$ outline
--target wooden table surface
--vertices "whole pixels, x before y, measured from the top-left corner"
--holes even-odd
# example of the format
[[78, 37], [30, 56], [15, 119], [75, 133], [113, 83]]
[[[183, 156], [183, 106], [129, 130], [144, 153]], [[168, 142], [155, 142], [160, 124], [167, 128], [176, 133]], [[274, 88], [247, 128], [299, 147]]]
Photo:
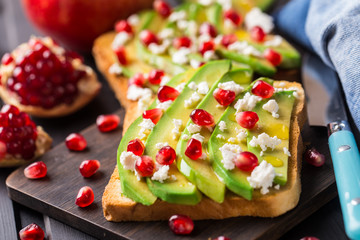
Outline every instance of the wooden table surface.
[[[18, 231], [22, 228], [31, 223], [36, 223], [44, 229], [48, 240], [60, 240], [69, 239], [90, 240], [94, 238], [69, 226], [47, 216], [14, 202], [8, 197], [5, 182], [6, 177], [15, 169], [0, 169], [0, 240], [14, 240], [18, 238]], [[42, 125], [47, 132], [54, 138], [54, 146], [63, 141], [68, 134], [72, 132], [78, 132], [95, 122], [96, 117], [100, 114], [109, 113], [113, 112], [121, 107], [115, 98], [102, 76], [98, 74], [99, 78], [103, 83], [103, 87], [98, 97], [82, 110], [70, 116], [51, 120], [43, 119], [33, 119], [37, 124]], [[341, 212], [338, 199], [334, 199], [320, 209], [300, 224], [292, 229], [281, 238], [281, 240], [294, 239], [299, 239], [305, 236], [315, 236], [321, 239], [348, 239], [345, 234]], [[40, 35], [28, 22], [24, 15], [20, 5], [20, 0], [0, 0], [0, 58], [5, 52], [9, 52], [21, 43], [27, 41], [31, 35]], [[86, 62], [94, 67], [94, 62], [91, 57], [87, 57]]]

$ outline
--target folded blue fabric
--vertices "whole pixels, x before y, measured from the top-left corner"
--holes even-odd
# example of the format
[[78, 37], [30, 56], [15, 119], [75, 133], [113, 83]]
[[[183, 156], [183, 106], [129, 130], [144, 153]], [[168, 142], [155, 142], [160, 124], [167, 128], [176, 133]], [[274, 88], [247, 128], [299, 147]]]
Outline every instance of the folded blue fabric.
[[352, 0], [294, 0], [290, 2], [275, 15], [275, 22], [279, 30], [294, 40], [320, 56], [324, 62], [338, 73], [343, 87], [347, 103], [353, 118], [359, 130], [360, 128], [360, 1]]

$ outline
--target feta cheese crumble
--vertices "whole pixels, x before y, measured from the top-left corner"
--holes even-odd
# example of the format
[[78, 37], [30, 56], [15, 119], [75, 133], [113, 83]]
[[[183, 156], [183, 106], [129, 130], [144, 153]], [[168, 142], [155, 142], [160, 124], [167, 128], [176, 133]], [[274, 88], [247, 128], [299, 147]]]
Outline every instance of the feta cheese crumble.
[[199, 133], [195, 133], [197, 134], [194, 134], [190, 137], [197, 140], [201, 142], [201, 144], [204, 140], [204, 136], [203, 136]]
[[253, 136], [252, 140], [249, 143], [250, 146], [254, 147], [258, 146], [263, 150], [261, 151], [265, 151], [268, 149], [266, 148], [271, 148], [273, 150], [277, 145], [281, 144], [281, 140], [276, 137], [278, 136], [271, 137], [267, 134], [265, 133], [261, 133], [263, 134], [258, 135], [258, 137]]
[[201, 64], [201, 62], [194, 59], [191, 59], [190, 62], [191, 67], [195, 69], [199, 68]]
[[207, 50], [209, 51], [204, 52], [203, 57], [205, 61], [209, 61], [215, 59], [217, 59], [217, 57], [215, 53], [215, 51], [211, 50]]
[[199, 94], [206, 95], [208, 93], [209, 89], [208, 83], [204, 81], [202, 82], [200, 82], [197, 87], [197, 91]]
[[141, 128], [139, 132], [139, 135], [141, 139], [144, 139], [151, 131], [155, 126], [155, 124], [150, 120], [152, 119], [143, 119], [143, 120], [138, 126], [142, 127]]
[[221, 151], [223, 159], [221, 161], [223, 164], [225, 169], [230, 170], [234, 169], [235, 165], [234, 160], [237, 154], [241, 152], [241, 148], [239, 145], [226, 143], [219, 149]]
[[226, 140], [225, 136], [224, 136], [221, 134], [217, 134], [216, 138], [218, 139], [225, 140]]
[[250, 111], [256, 106], [257, 102], [261, 101], [262, 99], [261, 97], [254, 95], [253, 95], [248, 92], [247, 92], [241, 100], [240, 98], [234, 106], [234, 108], [238, 111], [236, 112], [245, 111]]
[[136, 101], [140, 99], [143, 95], [146, 95], [151, 94], [152, 96], [152, 90], [148, 88], [142, 88], [135, 85], [130, 85], [127, 92], [127, 99], [134, 101]]
[[171, 79], [170, 77], [165, 75], [165, 77], [164, 75], [161, 79], [160, 86], [163, 86], [167, 84]]
[[165, 111], [170, 107], [173, 102], [172, 100], [169, 100], [164, 102], [160, 102], [157, 104], [157, 108], [159, 108], [163, 110], [164, 111]]
[[108, 71], [110, 74], [121, 75], [123, 71], [122, 67], [117, 63], [112, 64], [109, 68]]
[[120, 158], [120, 162], [124, 168], [124, 169], [132, 171], [135, 171], [135, 164], [138, 159], [140, 159], [140, 157], [136, 155], [132, 152], [129, 152], [125, 151], [121, 153]]
[[247, 136], [247, 132], [243, 129], [239, 129], [238, 132], [237, 136], [236, 136], [237, 138], [240, 142], [244, 140], [244, 138], [245, 140]]
[[200, 95], [196, 92], [194, 92], [189, 99], [185, 100], [184, 102], [184, 106], [187, 108], [191, 107], [198, 103], [201, 99]]
[[158, 33], [159, 38], [164, 39], [170, 38], [174, 36], [175, 33], [173, 28], [165, 28]]
[[252, 55], [258, 57], [262, 57], [262, 53], [260, 52], [252, 46], [247, 43], [248, 42], [242, 41], [236, 41], [228, 46], [228, 49], [234, 51], [238, 52], [240, 54], [248, 55]]
[[263, 109], [271, 113], [274, 118], [279, 118], [279, 114], [277, 114], [277, 113], [279, 109], [278, 102], [277, 104], [276, 100], [272, 99], [267, 102], [267, 103], [262, 106]]
[[176, 90], [181, 93], [183, 90], [186, 84], [187, 83], [180, 83], [179, 85], [175, 87]]
[[284, 154], [289, 155], [287, 156], [291, 157], [291, 154], [287, 147], [284, 147], [283, 150]]
[[159, 165], [157, 171], [156, 170], [151, 178], [151, 180], [158, 181], [162, 183], [165, 182], [163, 181], [169, 178], [168, 172], [169, 170], [169, 166], [167, 165]]
[[196, 124], [191, 124], [193, 123], [189, 124], [187, 127], [187, 131], [188, 130], [190, 134], [192, 134], [200, 132], [201, 128], [202, 127]]
[[136, 26], [140, 21], [140, 19], [138, 15], [136, 14], [131, 14], [133, 15], [129, 16], [127, 20], [130, 25], [132, 26]]
[[224, 121], [220, 121], [219, 123], [219, 127], [220, 131], [225, 132], [223, 131], [227, 129], [226, 124], [226, 122]]
[[189, 140], [190, 139], [189, 135], [185, 134], [184, 133], [181, 137], [182, 140]]
[[184, 11], [176, 11], [172, 13], [171, 14], [168, 19], [171, 22], [176, 22], [180, 20], [185, 20], [187, 16], [187, 13]]
[[252, 172], [250, 177], [246, 177], [251, 187], [256, 188], [260, 188], [260, 190], [261, 194], [266, 195], [269, 191], [269, 187], [273, 186], [273, 181], [275, 177], [276, 176], [274, 167], [269, 163], [264, 160], [252, 171]]
[[173, 119], [173, 121], [174, 127], [172, 131], [173, 137], [174, 141], [175, 140], [179, 137], [180, 133], [180, 132], [182, 128], [183, 123], [181, 119]]
[[125, 43], [129, 41], [131, 39], [131, 35], [128, 33], [124, 31], [117, 33], [112, 43], [112, 49], [114, 50], [120, 47], [125, 45]]
[[171, 42], [168, 40], [163, 40], [162, 44], [158, 45], [159, 44], [153, 43], [149, 44], [148, 48], [153, 54], [158, 55], [165, 53], [169, 46], [170, 46]]
[[160, 149], [166, 146], [168, 146], [170, 145], [166, 142], [158, 142], [160, 143], [156, 143], [155, 147], [157, 148], [155, 149]]
[[264, 13], [258, 8], [253, 8], [251, 11], [246, 14], [245, 19], [245, 25], [248, 30], [250, 30], [254, 27], [257, 26], [261, 27], [264, 31], [266, 33], [270, 33], [274, 27], [273, 18], [270, 16]]
[[273, 39], [266, 41], [264, 43], [265, 46], [273, 47], [277, 47], [280, 46], [283, 40], [281, 36], [277, 35], [276, 34], [273, 38]]
[[197, 90], [197, 84], [194, 82], [190, 82], [188, 85], [189, 88], [195, 91]]
[[229, 90], [235, 92], [235, 95], [237, 95], [243, 91], [245, 89], [242, 87], [238, 84], [237, 84], [233, 81], [227, 81], [229, 82], [220, 83], [218, 84], [218, 88], [220, 88], [224, 90]]
[[183, 65], [188, 63], [189, 61], [188, 56], [191, 52], [191, 50], [187, 48], [181, 47], [179, 50], [174, 52], [172, 56], [172, 61], [175, 63]]

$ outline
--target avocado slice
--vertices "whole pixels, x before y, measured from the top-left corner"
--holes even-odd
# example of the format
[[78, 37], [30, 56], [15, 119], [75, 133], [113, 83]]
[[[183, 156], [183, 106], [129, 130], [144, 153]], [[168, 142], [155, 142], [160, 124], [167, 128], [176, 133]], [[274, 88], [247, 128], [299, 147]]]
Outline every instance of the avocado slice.
[[[207, 196], [217, 202], [223, 202], [225, 194], [225, 186], [223, 182], [221, 182], [213, 170], [211, 158], [192, 160], [185, 155], [188, 139], [180, 138], [177, 148], [177, 152], [178, 156], [177, 161], [177, 165], [180, 171], [192, 182]], [[252, 70], [247, 67], [242, 67], [238, 66], [237, 68], [227, 73], [214, 84], [206, 96], [196, 108], [205, 110], [213, 115], [215, 123], [219, 119], [225, 109], [223, 108], [214, 107], [219, 104], [213, 96], [213, 93], [218, 86], [218, 84], [230, 81], [233, 81], [245, 88], [250, 84], [252, 76]], [[202, 127], [200, 133], [204, 137], [203, 146], [203, 153], [208, 153], [207, 145], [211, 134], [208, 128]], [[182, 136], [191, 135], [186, 127], [193, 123], [190, 118], [183, 132]]]
[[[190, 98], [194, 91], [187, 86], [192, 82], [198, 84], [201, 82], [206, 81], [210, 87], [227, 72], [228, 72], [231, 66], [231, 62], [228, 60], [221, 60], [219, 61], [212, 61], [199, 68], [199, 69], [188, 82], [181, 94], [177, 97], [173, 103], [164, 113], [162, 117], [149, 135], [145, 144], [145, 150], [144, 154], [149, 156], [155, 159], [158, 151], [155, 144], [167, 142], [175, 150], [179, 139], [174, 137], [170, 130], [174, 128], [173, 119], [181, 120], [184, 126], [193, 108], [186, 108], [184, 105], [186, 100]], [[175, 176], [177, 180], [173, 181], [170, 179], [166, 180], [162, 183], [158, 181], [154, 181], [149, 178], [147, 180], [148, 185], [153, 194], [166, 201], [174, 203], [187, 204], [197, 204], [201, 199], [200, 195], [195, 185], [188, 181], [177, 169], [175, 163], [171, 166], [169, 174]]]
[[[143, 119], [141, 115], [132, 123], [122, 138], [118, 148], [117, 155], [117, 164], [120, 177], [121, 181], [121, 185], [122, 193], [127, 197], [133, 200], [133, 201], [141, 203], [145, 205], [150, 205], [154, 203], [157, 197], [151, 193], [144, 179], [138, 181], [134, 173], [129, 170], [124, 169], [120, 161], [120, 156], [122, 152], [127, 151], [127, 146], [130, 141], [137, 137], [141, 127], [139, 125]], [[189, 79], [187, 71], [174, 77], [168, 82], [168, 85], [173, 87], [177, 86], [180, 82], [185, 82]], [[153, 102], [149, 109], [156, 107], [156, 102]]]

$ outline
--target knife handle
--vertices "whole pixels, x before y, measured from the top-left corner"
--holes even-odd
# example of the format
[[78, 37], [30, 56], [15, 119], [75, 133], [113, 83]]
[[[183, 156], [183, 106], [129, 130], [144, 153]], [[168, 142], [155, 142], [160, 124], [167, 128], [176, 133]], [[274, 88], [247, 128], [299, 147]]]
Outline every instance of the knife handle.
[[344, 222], [346, 233], [352, 239], [360, 239], [360, 156], [353, 133], [347, 130], [340, 130], [331, 134], [329, 138], [329, 145], [335, 173], [336, 181]]

